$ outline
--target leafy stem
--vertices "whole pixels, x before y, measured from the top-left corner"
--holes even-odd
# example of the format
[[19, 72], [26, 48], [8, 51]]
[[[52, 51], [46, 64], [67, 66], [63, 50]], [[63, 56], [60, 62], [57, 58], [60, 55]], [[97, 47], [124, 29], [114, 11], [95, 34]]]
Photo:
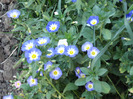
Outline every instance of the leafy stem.
[[122, 98], [119, 92], [112, 81], [108, 75], [107, 76], [107, 77], [112, 84], [117, 93], [120, 97], [121, 98]]
[[95, 26], [93, 26], [93, 37], [94, 47], [95, 45]]
[[50, 85], [55, 89], [57, 93], [65, 99], [64, 95], [61, 94], [57, 89], [51, 82], [47, 77], [44, 73], [44, 75]]

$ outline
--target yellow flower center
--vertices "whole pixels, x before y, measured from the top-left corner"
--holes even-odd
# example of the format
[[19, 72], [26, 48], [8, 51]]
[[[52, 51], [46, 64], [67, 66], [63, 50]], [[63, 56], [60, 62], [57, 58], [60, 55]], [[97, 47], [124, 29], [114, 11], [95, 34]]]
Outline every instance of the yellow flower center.
[[34, 59], [38, 56], [35, 54], [33, 54], [32, 57]]
[[15, 14], [11, 17], [16, 18], [18, 16]]
[[33, 79], [30, 81], [33, 83], [36, 81]]
[[81, 78], [85, 78], [85, 75], [81, 75]]
[[86, 50], [89, 50], [91, 48], [88, 46], [87, 45]]
[[17, 83], [18, 87], [20, 84], [21, 83]]
[[55, 30], [57, 28], [54, 26], [53, 25], [52, 30]]
[[50, 66], [52, 65], [48, 65], [48, 68], [52, 67]]
[[80, 72], [79, 68], [77, 71], [78, 75]]
[[43, 44], [47, 41], [41, 41], [40, 44]]
[[56, 71], [53, 72], [55, 76], [56, 75], [59, 73]]
[[51, 53], [50, 53], [46, 55], [48, 55], [49, 56], [53, 54]]
[[73, 54], [75, 53], [72, 51], [69, 52], [71, 56]]
[[95, 25], [96, 23], [96, 21], [93, 21], [92, 24]]
[[34, 46], [28, 46], [28, 49], [30, 49]]
[[61, 53], [62, 53], [65, 51], [63, 50], [58, 51]]
[[90, 88], [94, 87], [90, 84], [87, 86]]
[[93, 50], [91, 54], [94, 55], [96, 54]]

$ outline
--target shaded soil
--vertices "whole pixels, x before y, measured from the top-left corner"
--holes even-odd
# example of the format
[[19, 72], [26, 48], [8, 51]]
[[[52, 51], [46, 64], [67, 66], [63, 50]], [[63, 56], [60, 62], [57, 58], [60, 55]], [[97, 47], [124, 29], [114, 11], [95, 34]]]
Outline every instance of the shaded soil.
[[13, 27], [12, 25], [11, 27], [11, 21], [12, 23], [11, 19], [6, 16], [6, 12], [12, 9], [14, 9], [15, 3], [15, 1], [13, 0], [0, 0], [0, 99], [2, 99], [2, 97], [9, 94], [13, 92], [17, 93], [17, 90], [15, 91], [11, 83], [10, 84], [10, 80], [11, 80], [15, 79], [12, 77], [16, 74], [16, 70], [14, 69], [13, 68], [14, 63], [15, 65], [16, 60], [17, 50], [17, 46], [16, 46], [18, 42], [15, 38], [13, 34], [5, 33], [6, 32], [10, 32]]

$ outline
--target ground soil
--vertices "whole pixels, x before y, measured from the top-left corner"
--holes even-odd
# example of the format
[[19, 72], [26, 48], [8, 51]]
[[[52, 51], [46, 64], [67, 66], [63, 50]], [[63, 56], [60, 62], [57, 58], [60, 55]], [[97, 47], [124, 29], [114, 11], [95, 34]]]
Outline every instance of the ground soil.
[[6, 12], [12, 9], [14, 9], [15, 4], [16, 2], [12, 0], [0, 0], [0, 99], [2, 99], [2, 97], [11, 93], [14, 92], [14, 85], [13, 87], [11, 82], [10, 84], [10, 80], [11, 80], [15, 79], [12, 77], [16, 74], [16, 70], [14, 68], [13, 70], [13, 65], [14, 65], [16, 61], [17, 51], [17, 44], [18, 42], [12, 33], [10, 32], [13, 28], [14, 27], [10, 24], [12, 23], [11, 19], [7, 17]]

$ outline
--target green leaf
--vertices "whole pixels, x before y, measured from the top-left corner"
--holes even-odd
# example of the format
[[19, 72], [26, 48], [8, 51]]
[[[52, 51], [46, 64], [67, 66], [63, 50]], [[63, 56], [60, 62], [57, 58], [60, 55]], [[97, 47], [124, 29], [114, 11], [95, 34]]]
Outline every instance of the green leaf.
[[111, 44], [117, 37], [125, 27], [124, 24], [116, 33], [111, 40], [111, 41], [106, 44], [106, 45], [100, 52], [93, 60], [91, 66], [92, 69], [95, 65], [98, 59], [106, 52], [108, 48]]
[[23, 2], [23, 4], [25, 7], [26, 8], [31, 7], [29, 6], [33, 4], [32, 3], [34, 2], [34, 0], [30, 0], [27, 2]]
[[[100, 13], [101, 12], [101, 8], [99, 8], [96, 4], [93, 8], [93, 11], [96, 15]], [[90, 0], [90, 1], [91, 1], [92, 0]]]
[[127, 3], [125, 2], [123, 3], [124, 9], [124, 15], [125, 13], [124, 19], [124, 23], [128, 33], [131, 39], [133, 40], [133, 32], [130, 26], [129, 21], [128, 22], [126, 17], [127, 9]]
[[93, 77], [92, 76], [88, 76], [87, 78], [86, 76], [86, 82], [92, 81]]
[[96, 91], [101, 93], [101, 92], [105, 93], [109, 93], [110, 89], [110, 86], [105, 82], [97, 80], [95, 80], [93, 81], [94, 85], [94, 88]]
[[75, 81], [75, 85], [80, 86], [87, 84], [86, 83], [86, 78], [80, 78]]
[[97, 75], [101, 76], [107, 72], [108, 70], [104, 68], [100, 68], [98, 71]]
[[18, 26], [12, 30], [13, 32], [16, 31], [23, 31], [24, 33], [25, 29], [23, 26]]
[[87, 75], [89, 74], [89, 69], [84, 67], [82, 67], [80, 68], [83, 73]]
[[94, 94], [93, 96], [90, 92], [86, 91], [82, 93], [82, 97], [85, 97], [85, 99], [94, 99]]
[[131, 67], [130, 71], [130, 75], [133, 75], [133, 67]]
[[125, 16], [124, 21], [124, 23], [128, 33], [131, 39], [133, 40], [133, 33], [131, 28]]
[[16, 62], [18, 63], [14, 63], [16, 64], [12, 67], [14, 68], [18, 67], [21, 63], [25, 61], [25, 58], [21, 58]]
[[102, 31], [101, 31], [105, 40], [110, 40], [111, 38], [111, 32], [107, 29], [102, 29]]
[[131, 88], [127, 90], [130, 92], [133, 93], [133, 88]]
[[29, 90], [30, 86], [26, 83], [27, 84], [23, 84], [19, 87], [22, 88], [24, 90]]
[[133, 3], [129, 8], [127, 12], [128, 14], [132, 9], [133, 11]]
[[94, 80], [93, 83], [94, 83], [94, 87], [95, 91], [100, 92], [102, 92], [102, 88], [101, 83], [99, 80]]
[[73, 94], [69, 92], [65, 93], [65, 99], [74, 99]]
[[93, 41], [93, 30], [87, 27], [86, 27], [82, 30], [81, 35], [83, 35], [83, 37], [87, 39], [89, 42]]
[[104, 93], [109, 93], [111, 88], [110, 87], [108, 83], [107, 85], [107, 83], [102, 81], [101, 84], [103, 94]]
[[88, 2], [88, 6], [91, 7], [92, 7], [96, 4], [96, 0], [89, 0]]
[[32, 66], [32, 73], [33, 79], [35, 77], [37, 73], [36, 72], [38, 69], [38, 67], [36, 63], [35, 62]]
[[79, 88], [73, 83], [68, 83], [65, 88], [63, 92], [64, 93], [67, 91], [75, 90]]
[[127, 69], [123, 66], [122, 65], [119, 69], [120, 73], [124, 73], [126, 70]]
[[81, 7], [83, 4], [81, 0], [80, 0], [78, 0], [75, 2], [76, 8], [78, 11], [78, 15], [80, 12]]
[[57, 0], [59, 1], [58, 4], [58, 9], [60, 13], [61, 11], [61, 0]]
[[56, 91], [53, 89], [52, 90], [47, 92], [46, 95], [46, 99], [51, 99], [51, 95]]

